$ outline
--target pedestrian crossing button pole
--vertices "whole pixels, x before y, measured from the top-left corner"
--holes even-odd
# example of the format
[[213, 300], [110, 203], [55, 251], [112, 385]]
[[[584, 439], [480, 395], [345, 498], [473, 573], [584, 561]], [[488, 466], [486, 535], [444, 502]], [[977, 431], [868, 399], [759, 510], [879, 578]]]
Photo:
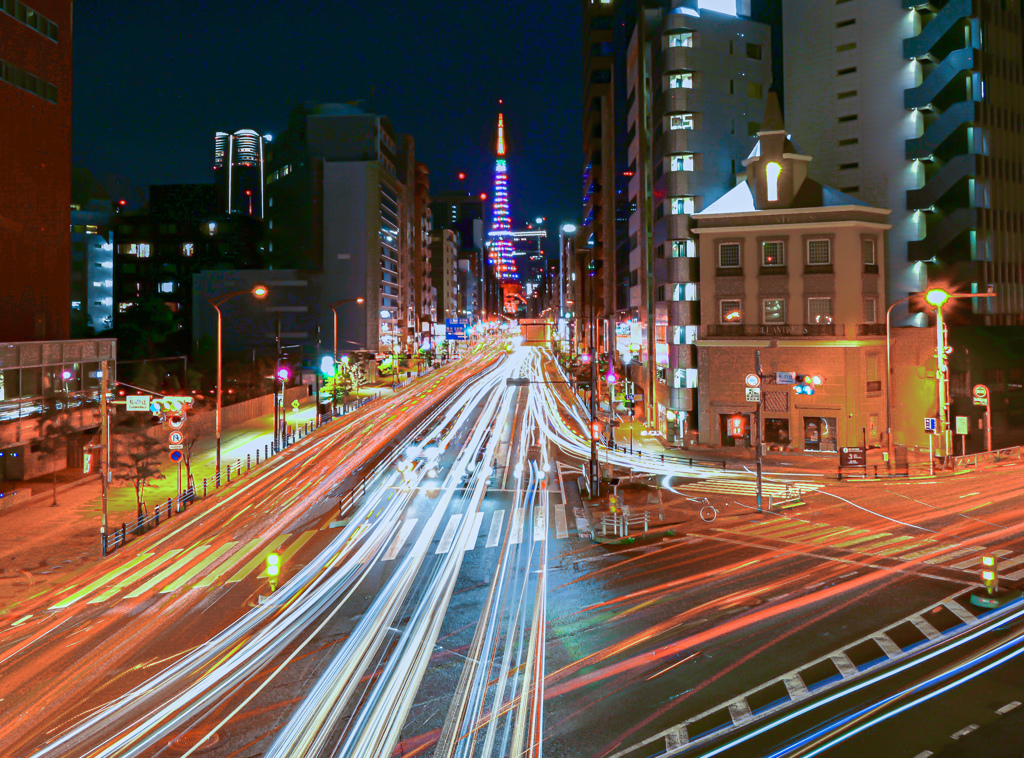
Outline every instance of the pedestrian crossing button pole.
[[989, 595], [997, 594], [999, 589], [998, 560], [996, 556], [992, 555], [985, 555], [982, 559], [982, 578], [984, 586], [987, 588]]
[[996, 608], [1021, 598], [1021, 592], [1017, 590], [1000, 589], [999, 582], [998, 557], [994, 555], [983, 555], [982, 560], [981, 577], [982, 583], [986, 589], [985, 593], [977, 592], [971, 593], [971, 604], [985, 608]]
[[270, 553], [266, 559], [266, 572], [268, 576], [270, 591], [272, 592], [276, 591], [280, 569], [280, 556], [276, 553]]

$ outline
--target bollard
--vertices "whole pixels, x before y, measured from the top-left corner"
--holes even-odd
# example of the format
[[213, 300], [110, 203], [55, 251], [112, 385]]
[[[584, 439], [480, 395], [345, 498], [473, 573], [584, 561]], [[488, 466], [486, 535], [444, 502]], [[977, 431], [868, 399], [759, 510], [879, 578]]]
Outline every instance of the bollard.
[[219, 469], [218, 469], [215, 474], [215, 488], [219, 488], [221, 481], [221, 473]]
[[251, 468], [251, 455], [247, 453], [246, 464], [246, 468], [247, 472], [252, 469]]
[[108, 553], [108, 540], [107, 536], [105, 532], [101, 532], [101, 554], [104, 558]]
[[207, 496], [207, 480], [205, 477], [203, 480], [203, 498], [205, 499]]
[[661, 462], [663, 462], [665, 461], [665, 457], [664, 454], [661, 454], [660, 459], [661, 457]]
[[257, 447], [255, 455], [255, 462], [257, 466], [259, 465], [260, 461], [259, 451]]
[[138, 535], [141, 536], [143, 532], [143, 515], [138, 515], [136, 519], [136, 523], [135, 527], [133, 531]]
[[266, 444], [265, 443], [264, 450], [264, 457], [265, 459], [269, 457], [269, 451], [268, 447], [270, 447]]
[[122, 522], [121, 533], [121, 546], [124, 546], [126, 543], [126, 523]]
[[172, 514], [171, 512], [170, 503], [168, 503], [168, 513], [167, 518], [170, 519]]
[[160, 506], [159, 504], [155, 507], [154, 522], [154, 526], [159, 526], [160, 516]]
[[226, 483], [230, 485], [231, 479], [231, 473], [232, 465], [229, 463], [227, 466], [227, 474]]

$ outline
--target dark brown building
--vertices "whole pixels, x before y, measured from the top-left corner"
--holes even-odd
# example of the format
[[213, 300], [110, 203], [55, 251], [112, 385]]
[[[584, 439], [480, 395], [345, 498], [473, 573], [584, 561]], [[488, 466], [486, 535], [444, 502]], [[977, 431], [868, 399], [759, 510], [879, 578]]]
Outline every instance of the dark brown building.
[[70, 228], [71, 176], [72, 0], [1, 0], [0, 9], [0, 136], [0, 259], [5, 279], [0, 291], [0, 340], [11, 342], [69, 338], [71, 249]]

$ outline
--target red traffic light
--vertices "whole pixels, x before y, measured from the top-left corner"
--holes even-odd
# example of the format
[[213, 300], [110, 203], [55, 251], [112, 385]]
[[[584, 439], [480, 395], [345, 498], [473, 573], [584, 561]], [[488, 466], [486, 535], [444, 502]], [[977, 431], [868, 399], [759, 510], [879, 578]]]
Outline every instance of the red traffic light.
[[601, 422], [597, 421], [593, 421], [591, 425], [591, 435], [593, 441], [599, 441], [601, 437]]
[[735, 415], [728, 418], [727, 423], [727, 429], [729, 437], [738, 438], [742, 438], [746, 436], [746, 417], [742, 415]]

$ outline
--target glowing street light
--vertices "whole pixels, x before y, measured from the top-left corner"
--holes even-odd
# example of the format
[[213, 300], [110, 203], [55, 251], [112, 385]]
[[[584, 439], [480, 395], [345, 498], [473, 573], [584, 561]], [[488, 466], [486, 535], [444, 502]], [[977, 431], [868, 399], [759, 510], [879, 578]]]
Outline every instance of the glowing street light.
[[925, 297], [926, 302], [934, 307], [939, 308], [947, 302], [950, 298], [950, 294], [946, 290], [939, 288], [927, 290]]

